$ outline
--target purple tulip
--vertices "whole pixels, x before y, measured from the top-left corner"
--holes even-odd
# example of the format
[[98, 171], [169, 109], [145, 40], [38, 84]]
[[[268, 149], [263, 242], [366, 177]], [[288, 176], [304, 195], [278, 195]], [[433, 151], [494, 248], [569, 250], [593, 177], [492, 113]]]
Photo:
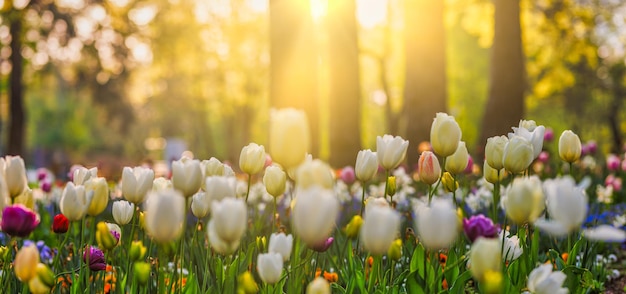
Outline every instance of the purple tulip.
[[36, 228], [40, 221], [38, 215], [34, 212], [21, 204], [15, 204], [4, 208], [0, 226], [3, 232], [13, 237], [26, 237]]
[[99, 249], [95, 247], [89, 246], [87, 246], [85, 251], [83, 255], [83, 261], [86, 262], [89, 260], [89, 268], [93, 271], [98, 271], [105, 270], [106, 268], [106, 263], [104, 257], [104, 253]]
[[463, 219], [463, 228], [466, 235], [470, 240], [473, 243], [478, 237], [493, 238], [498, 235], [498, 229], [490, 219], [481, 214], [470, 217], [470, 219]]
[[320, 244], [312, 247], [310, 248], [314, 250], [315, 251], [320, 252], [324, 252], [328, 250], [332, 244], [334, 240], [334, 238], [333, 237], [329, 237], [327, 240]]
[[353, 167], [349, 166], [347, 166], [340, 170], [340, 178], [345, 184], [350, 185], [354, 183], [356, 179], [355, 171]]

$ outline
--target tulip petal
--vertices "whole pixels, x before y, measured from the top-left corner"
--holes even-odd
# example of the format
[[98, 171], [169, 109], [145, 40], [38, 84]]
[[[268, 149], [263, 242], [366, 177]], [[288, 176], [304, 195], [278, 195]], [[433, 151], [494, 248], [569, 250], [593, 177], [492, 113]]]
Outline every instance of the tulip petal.
[[588, 239], [593, 241], [616, 242], [622, 242], [626, 240], [626, 232], [624, 231], [609, 225], [601, 225], [594, 228], [583, 230], [583, 235]]
[[564, 236], [568, 233], [568, 229], [565, 226], [558, 222], [552, 221], [548, 221], [544, 219], [540, 219], [535, 222], [535, 226], [539, 228], [540, 230], [545, 232], [551, 235], [556, 237], [560, 237]]

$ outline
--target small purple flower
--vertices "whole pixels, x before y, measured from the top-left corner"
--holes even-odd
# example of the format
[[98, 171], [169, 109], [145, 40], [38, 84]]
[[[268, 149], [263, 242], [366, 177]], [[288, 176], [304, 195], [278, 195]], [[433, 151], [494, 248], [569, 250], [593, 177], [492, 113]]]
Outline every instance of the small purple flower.
[[354, 183], [356, 179], [355, 171], [353, 167], [349, 166], [347, 166], [340, 170], [340, 178], [345, 184], [350, 185]]
[[54, 255], [55, 254], [50, 247], [46, 245], [44, 241], [42, 240], [35, 242], [31, 240], [24, 240], [23, 245], [24, 247], [33, 244], [35, 244], [37, 248], [40, 253], [40, 258], [42, 262], [50, 264], [52, 263]]
[[597, 151], [597, 143], [595, 141], [591, 140], [592, 141], [589, 141], [585, 144], [587, 148], [588, 154], [595, 154]]
[[87, 246], [85, 251], [83, 255], [83, 261], [86, 262], [89, 260], [89, 268], [93, 271], [98, 271], [105, 270], [106, 268], [106, 264], [102, 250], [99, 249], [95, 247], [89, 246]]
[[327, 240], [320, 244], [314, 246], [310, 248], [314, 250], [315, 251], [320, 252], [324, 252], [328, 250], [332, 244], [334, 240], [334, 238], [333, 237], [329, 237]]
[[38, 168], [36, 172], [37, 174], [37, 178], [40, 182], [41, 181], [47, 178], [48, 174], [47, 169], [43, 168]]
[[0, 224], [2, 231], [11, 236], [16, 237], [26, 237], [36, 228], [40, 221], [38, 215], [34, 212], [21, 204], [15, 204], [4, 208], [2, 217], [2, 221]]
[[554, 138], [554, 131], [550, 128], [546, 128], [544, 134], [544, 141], [549, 142], [551, 142]]
[[463, 219], [463, 228], [466, 235], [472, 243], [479, 237], [492, 238], [496, 237], [498, 234], [498, 227], [495, 226], [491, 219], [488, 218], [481, 214], [470, 217], [470, 219]]
[[52, 188], [52, 183], [49, 179], [45, 179], [41, 181], [40, 181], [39, 185], [40, 185], [41, 190], [47, 193], [51, 192]]

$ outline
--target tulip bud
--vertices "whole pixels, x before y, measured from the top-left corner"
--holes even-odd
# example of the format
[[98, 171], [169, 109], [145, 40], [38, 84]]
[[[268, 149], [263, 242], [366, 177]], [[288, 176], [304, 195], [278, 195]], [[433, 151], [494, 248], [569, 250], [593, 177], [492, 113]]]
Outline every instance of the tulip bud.
[[245, 294], [255, 294], [259, 291], [258, 286], [254, 279], [253, 275], [248, 271], [245, 272], [239, 275], [238, 280], [238, 293]]
[[420, 156], [418, 162], [418, 173], [420, 181], [424, 182], [425, 184], [432, 185], [438, 181], [441, 174], [441, 168], [438, 160], [434, 153], [429, 151], [424, 151]]
[[261, 252], [265, 251], [267, 240], [265, 236], [257, 236], [255, 241], [256, 245], [256, 249], [257, 248], [259, 252]]
[[508, 190], [504, 202], [505, 211], [508, 218], [518, 225], [522, 225], [528, 223], [533, 223], [542, 213], [545, 207], [545, 200], [542, 188], [542, 184], [537, 176], [526, 178], [517, 178], [513, 181]]
[[400, 215], [393, 208], [386, 206], [371, 206], [368, 209], [361, 227], [360, 237], [363, 242], [365, 248], [373, 255], [381, 255], [387, 253], [391, 244], [395, 239], [400, 227]]
[[148, 281], [150, 276], [151, 268], [150, 264], [145, 262], [135, 262], [133, 265], [133, 270], [134, 276], [137, 281], [140, 285], [146, 285]]
[[41, 279], [40, 277], [36, 275], [31, 279], [28, 281], [28, 285], [30, 293], [35, 294], [45, 294], [50, 293], [51, 287], [52, 286], [47, 286]]
[[22, 247], [17, 253], [14, 260], [13, 264], [13, 268], [16, 276], [19, 280], [23, 282], [27, 282], [31, 279], [37, 274], [36, 269], [37, 265], [40, 261], [39, 251], [34, 243], [30, 245]]
[[363, 221], [362, 217], [359, 215], [354, 215], [351, 220], [347, 225], [345, 230], [346, 232], [347, 237], [351, 239], [355, 239], [358, 235], [360, 230], [361, 224], [362, 226]]
[[122, 188], [121, 186], [122, 194], [125, 199], [135, 204], [139, 204], [145, 201], [147, 194], [152, 188], [155, 177], [154, 172], [152, 169], [141, 167], [136, 167], [132, 168], [128, 167], [124, 167], [122, 174]]
[[456, 150], [453, 154], [447, 157], [445, 163], [445, 170], [453, 174], [460, 174], [464, 172], [468, 165], [469, 155], [465, 142], [460, 141]]
[[38, 263], [36, 267], [36, 275], [43, 284], [48, 287], [53, 287], [55, 284], [55, 276], [54, 274], [48, 266], [42, 263]]
[[0, 259], [4, 260], [11, 251], [7, 246], [0, 246]]
[[242, 199], [226, 198], [219, 201], [214, 201], [212, 204], [212, 216], [211, 221], [216, 224], [216, 231], [221, 240], [231, 243], [239, 240], [245, 231], [247, 223], [247, 211], [246, 206]]
[[339, 212], [339, 202], [333, 191], [324, 189], [316, 185], [306, 189], [298, 189], [296, 192], [297, 198], [291, 214], [293, 228], [297, 235], [310, 247], [317, 245], [327, 240], [335, 226], [335, 221]]
[[387, 253], [388, 257], [393, 260], [397, 260], [396, 261], [400, 259], [402, 255], [402, 240], [400, 239], [395, 239], [391, 244]]
[[97, 177], [98, 170], [97, 167], [92, 168], [88, 169], [82, 166], [77, 166], [71, 174], [72, 174], [72, 182], [76, 185], [84, 185], [89, 179]]
[[265, 169], [265, 173], [263, 177], [263, 183], [268, 193], [273, 196], [276, 197], [283, 195], [286, 189], [286, 185], [287, 177], [286, 173], [278, 166], [274, 165], [270, 165]]
[[330, 294], [331, 292], [331, 288], [329, 283], [325, 279], [321, 277], [318, 277], [309, 283], [306, 289], [306, 294]]
[[35, 212], [20, 204], [16, 204], [14, 205], [8, 206], [3, 209], [2, 218], [0, 224], [3, 232], [13, 237], [27, 237], [37, 227], [40, 222], [39, 217]]
[[239, 166], [241, 170], [245, 173], [252, 175], [258, 173], [264, 169], [265, 163], [266, 158], [264, 146], [255, 143], [251, 143], [246, 146], [242, 148], [240, 155], [239, 162]]
[[488, 218], [481, 214], [463, 220], [463, 228], [466, 236], [473, 242], [480, 237], [487, 238], [495, 238], [498, 233], [498, 228], [494, 224], [492, 220]]
[[127, 201], [121, 200], [122, 201], [117, 201], [113, 203], [112, 208], [112, 213], [113, 217], [117, 224], [121, 225], [125, 225], [129, 223], [132, 219], [135, 209], [134, 204]]
[[304, 111], [289, 108], [272, 111], [270, 119], [270, 150], [273, 161], [278, 163], [287, 170], [296, 167], [303, 162], [308, 151], [310, 143], [308, 122], [307, 117]]
[[109, 191], [107, 183], [105, 178], [101, 177], [95, 177], [97, 178], [92, 178], [85, 183], [85, 192], [88, 198], [92, 199], [91, 200], [87, 210], [87, 214], [91, 216], [96, 216], [106, 209], [109, 199]]
[[182, 192], [185, 198], [192, 197], [200, 189], [202, 182], [202, 174], [199, 161], [185, 157], [184, 157], [179, 160], [172, 162], [172, 184], [174, 188]]
[[52, 227], [52, 231], [57, 234], [62, 234], [67, 232], [69, 228], [69, 220], [62, 214], [57, 214], [53, 219]]
[[451, 155], [456, 151], [462, 135], [460, 127], [453, 117], [445, 113], [437, 113], [435, 118], [431, 126], [430, 137], [430, 141], [432, 148], [436, 154], [443, 157], [447, 157]]
[[21, 195], [17, 196], [18, 197], [13, 198], [13, 203], [16, 204], [21, 204], [28, 208], [32, 210], [35, 208], [35, 204], [32, 189], [28, 188], [25, 188]]
[[470, 269], [473, 277], [480, 282], [486, 281], [485, 274], [489, 271], [500, 272], [501, 264], [501, 242], [497, 239], [478, 238], [471, 246], [470, 259]]
[[486, 181], [493, 184], [498, 184], [500, 180], [502, 180], [504, 177], [505, 172], [502, 170], [497, 170], [493, 168], [489, 165], [487, 161], [484, 161], [483, 168], [483, 175]]
[[95, 247], [91, 246], [87, 246], [84, 252], [83, 257], [83, 261], [88, 264], [90, 270], [95, 271], [100, 271], [106, 269], [106, 262], [104, 258], [104, 253], [99, 249]]
[[[153, 182], [153, 191], [160, 191], [164, 190], [173, 189], [173, 185], [171, 181], [163, 177], [158, 177], [160, 178], [155, 178]], [[146, 195], [146, 199], [147, 199], [149, 195], [150, 194]]]
[[387, 170], [390, 170], [394, 169], [404, 161], [408, 147], [409, 143], [408, 141], [399, 136], [385, 135], [383, 137], [377, 136], [377, 149], [376, 153], [378, 160], [378, 164]]
[[210, 210], [211, 200], [207, 194], [208, 193], [202, 192], [198, 192], [192, 197], [191, 210], [193, 215], [200, 219], [208, 215], [208, 214]]
[[451, 173], [445, 171], [441, 179], [442, 184], [446, 192], [453, 192], [457, 190], [459, 186], [455, 179], [454, 178]]
[[268, 284], [273, 284], [279, 281], [282, 273], [283, 267], [283, 259], [280, 253], [267, 253], [265, 254], [259, 254], [257, 260], [257, 270], [262, 281]]
[[361, 150], [358, 152], [355, 167], [355, 174], [357, 178], [360, 181], [364, 183], [370, 181], [376, 174], [378, 168], [378, 164], [377, 157], [376, 153], [368, 149], [366, 150]]
[[582, 145], [580, 140], [578, 136], [570, 130], [565, 130], [560, 137], [558, 146], [559, 148], [559, 155], [564, 162], [572, 163], [576, 161], [580, 158], [581, 154]]
[[27, 181], [24, 160], [19, 156], [6, 156], [5, 159], [4, 174], [10, 197], [14, 198], [22, 194], [27, 187]]
[[317, 252], [326, 252], [332, 245], [334, 241], [334, 238], [332, 237], [327, 238], [327, 239], [320, 243], [311, 245], [309, 246], [310, 248], [311, 249]]
[[85, 187], [81, 185], [75, 186], [73, 182], [68, 182], [64, 189], [59, 205], [62, 213], [64, 215], [71, 221], [77, 221], [82, 219], [85, 215], [87, 211], [89, 204], [85, 191]]
[[315, 185], [320, 186], [326, 189], [333, 189], [334, 185], [334, 175], [332, 170], [328, 164], [323, 161], [319, 159], [315, 159], [311, 161], [306, 161], [298, 167], [296, 175], [296, 186], [303, 188], [307, 188]]
[[269, 246], [269, 252], [280, 253], [283, 258], [283, 261], [288, 261], [290, 258], [293, 242], [293, 235], [286, 235], [283, 233], [272, 233], [270, 237]]
[[513, 136], [509, 141], [505, 147], [503, 154], [503, 165], [506, 170], [514, 174], [517, 174], [522, 172], [528, 168], [532, 162], [534, 158], [534, 153], [532, 144], [528, 140], [523, 137], [519, 136]]
[[109, 250], [113, 249], [117, 245], [118, 241], [113, 235], [109, 229], [109, 228], [105, 222], [99, 222], [97, 225], [96, 238], [97, 244], [105, 250]]
[[498, 294], [502, 293], [502, 286], [503, 281], [502, 272], [498, 271], [487, 270], [484, 275], [484, 284], [485, 293], [490, 294]]
[[129, 252], [129, 257], [134, 263], [143, 259], [147, 251], [147, 249], [140, 240], [136, 240], [138, 241], [132, 241]]
[[211, 176], [225, 176], [224, 171], [224, 169], [225, 165], [217, 159], [213, 157], [212, 156], [209, 160], [205, 160], [201, 161], [201, 169], [203, 174], [203, 178], [205, 178]]
[[394, 176], [389, 176], [387, 180], [387, 186], [386, 195], [393, 197], [395, 195], [397, 187], [396, 182], [396, 177]]
[[159, 243], [166, 243], [176, 240], [182, 232], [183, 221], [186, 213], [185, 208], [185, 200], [180, 192], [172, 190], [164, 190], [156, 192], [151, 192], [145, 207], [145, 216], [144, 225], [147, 233]]
[[503, 161], [504, 148], [505, 148], [509, 141], [508, 137], [504, 136], [495, 136], [487, 139], [485, 149], [485, 153], [486, 161], [492, 169], [498, 170], [504, 168]]

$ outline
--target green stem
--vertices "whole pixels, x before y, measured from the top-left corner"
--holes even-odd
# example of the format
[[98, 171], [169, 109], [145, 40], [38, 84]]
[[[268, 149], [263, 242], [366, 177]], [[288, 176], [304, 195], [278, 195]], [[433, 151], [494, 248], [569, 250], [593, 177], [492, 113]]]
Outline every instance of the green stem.
[[391, 262], [390, 274], [390, 278], [389, 283], [390, 281], [389, 287], [392, 288], [393, 288], [394, 284], [393, 278], [394, 276], [395, 267], [396, 263], [395, 259], [392, 259]]
[[360, 215], [362, 218], [365, 207], [365, 203], [366, 187], [367, 182], [363, 182], [362, 185], [362, 189], [361, 206]]
[[[390, 174], [389, 170], [386, 170], [385, 185], [384, 196], [384, 198], [385, 200], [388, 194], [389, 180], [389, 174]], [[390, 202], [391, 204], [391, 199]], [[391, 198], [392, 200], [392, 197]]]
[[274, 208], [272, 216], [272, 228], [270, 234], [273, 232], [276, 227], [277, 208], [277, 197], [273, 197], [274, 207], [272, 208]]
[[368, 293], [372, 293], [372, 289], [373, 285], [376, 281], [377, 276], [378, 278], [381, 259], [381, 256], [374, 256], [373, 261], [372, 268], [370, 269], [368, 285]]
[[493, 221], [497, 223], [498, 221], [498, 206], [500, 202], [500, 187], [501, 183], [500, 179], [500, 175], [501, 169], [497, 170], [497, 181], [495, 185], [494, 186], [493, 209]]
[[246, 205], [248, 203], [248, 199], [250, 192], [252, 176], [252, 174], [248, 174], [247, 190], [246, 195], [245, 201]]

